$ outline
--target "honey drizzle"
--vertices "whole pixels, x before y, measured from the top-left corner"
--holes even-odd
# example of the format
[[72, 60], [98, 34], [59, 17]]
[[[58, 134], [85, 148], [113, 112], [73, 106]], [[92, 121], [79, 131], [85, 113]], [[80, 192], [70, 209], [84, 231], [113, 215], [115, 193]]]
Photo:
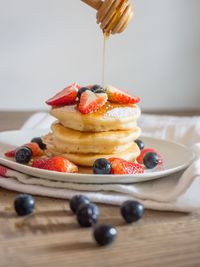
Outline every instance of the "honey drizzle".
[[82, 117], [87, 124], [87, 118], [91, 118], [92, 117], [94, 118], [106, 116], [109, 111], [115, 109], [122, 108], [126, 109], [127, 108], [131, 108], [135, 109], [135, 105], [131, 104], [126, 104], [112, 103], [108, 101], [107, 101], [105, 105], [98, 110], [96, 112], [83, 115]]
[[106, 43], [109, 37], [108, 35], [104, 33], [103, 48], [103, 53], [102, 68], [102, 87], [105, 87], [106, 75]]
[[119, 4], [114, 13], [111, 20], [108, 24], [103, 31], [104, 38], [103, 43], [103, 52], [102, 69], [102, 87], [105, 87], [106, 77], [106, 62], [107, 64], [106, 57], [106, 52], [107, 46], [105, 45], [109, 42], [107, 42], [111, 33], [111, 30], [116, 24], [119, 20], [122, 14], [122, 10], [121, 10], [123, 6], [124, 5], [128, 4], [128, 0], [121, 0], [120, 4]]

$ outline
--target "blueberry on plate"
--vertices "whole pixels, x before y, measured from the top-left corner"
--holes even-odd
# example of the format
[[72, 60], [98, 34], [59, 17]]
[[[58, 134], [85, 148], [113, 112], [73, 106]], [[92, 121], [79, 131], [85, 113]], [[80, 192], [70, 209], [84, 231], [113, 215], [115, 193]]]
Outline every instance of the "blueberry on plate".
[[23, 164], [27, 163], [31, 160], [32, 154], [32, 152], [30, 148], [26, 147], [21, 147], [17, 149], [15, 155], [15, 159], [17, 163], [19, 163]]
[[138, 146], [141, 151], [145, 146], [142, 140], [138, 139], [136, 140], [135, 141], [135, 142]]
[[99, 85], [94, 85], [91, 89], [92, 92], [97, 93], [105, 93], [106, 92], [104, 88]]
[[35, 202], [34, 198], [30, 195], [26, 194], [21, 194], [17, 196], [14, 202], [14, 206], [16, 213], [20, 216], [24, 216], [32, 213], [35, 207]]
[[32, 139], [31, 142], [33, 143], [37, 143], [42, 150], [46, 149], [46, 144], [44, 144], [42, 138], [40, 137], [36, 137]]
[[96, 240], [97, 244], [101, 246], [105, 246], [110, 244], [115, 240], [117, 233], [117, 231], [115, 227], [111, 225], [107, 224], [103, 224], [101, 225], [97, 225], [94, 230], [93, 233], [94, 239]]
[[81, 206], [79, 205], [91, 203], [90, 202], [89, 198], [85, 197], [87, 196], [81, 195], [76, 195], [74, 196], [70, 199], [69, 205], [70, 203], [70, 209], [74, 212], [72, 213], [76, 213], [78, 209]]
[[111, 173], [111, 169], [112, 169], [110, 162], [106, 159], [104, 158], [100, 158], [96, 160], [93, 165], [93, 173], [96, 174], [109, 174]]
[[132, 200], [128, 200], [123, 203], [121, 207], [121, 214], [124, 219], [127, 223], [130, 223], [135, 222], [141, 219], [144, 213], [144, 206], [140, 203], [137, 201]]
[[87, 87], [83, 87], [79, 89], [77, 94], [78, 102], [80, 100], [81, 94], [87, 90], [91, 90]]
[[143, 162], [146, 168], [151, 169], [155, 168], [159, 163], [160, 161], [159, 157], [156, 153], [150, 152], [148, 153], [146, 153], [143, 159]]
[[77, 220], [80, 226], [85, 227], [89, 227], [97, 223], [97, 222], [99, 218], [99, 211], [98, 207], [94, 204], [92, 203], [88, 203], [90, 204], [82, 204], [79, 208], [76, 214], [77, 216]]

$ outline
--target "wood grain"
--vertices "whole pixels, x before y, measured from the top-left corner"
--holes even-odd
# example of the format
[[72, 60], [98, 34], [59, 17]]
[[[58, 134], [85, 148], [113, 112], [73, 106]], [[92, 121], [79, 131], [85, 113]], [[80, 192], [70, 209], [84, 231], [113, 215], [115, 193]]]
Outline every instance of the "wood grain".
[[[108, 267], [129, 266], [154, 267], [158, 266], [187, 267], [200, 266], [200, 211], [189, 215], [185, 214], [166, 212], [146, 211], [143, 219], [138, 223], [130, 225], [124, 224], [120, 216], [118, 207], [99, 205], [101, 213], [101, 222], [112, 223], [117, 227], [118, 235], [115, 243], [108, 247], [102, 248], [97, 247], [94, 242], [92, 236], [92, 229], [83, 229], [78, 226], [75, 218], [70, 211], [68, 205], [68, 201], [40, 197], [36, 197], [36, 211], [34, 215], [24, 219], [17, 217], [13, 208], [13, 202], [17, 194], [0, 188], [0, 267], [25, 267], [29, 266], [58, 267], [66, 266], [75, 267]], [[20, 126], [30, 113], [25, 113], [19, 116], [3, 114], [0, 113], [1, 123], [0, 130], [10, 129], [13, 125], [14, 120], [16, 128]]]

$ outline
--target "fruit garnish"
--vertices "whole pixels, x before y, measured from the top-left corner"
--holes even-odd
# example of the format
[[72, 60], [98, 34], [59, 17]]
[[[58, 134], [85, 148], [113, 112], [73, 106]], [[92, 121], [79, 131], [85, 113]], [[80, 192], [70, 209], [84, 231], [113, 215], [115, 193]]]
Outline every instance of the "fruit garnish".
[[138, 139], [136, 140], [135, 141], [135, 142], [139, 148], [140, 150], [144, 149], [145, 145], [143, 141], [139, 139]]
[[72, 211], [72, 212], [76, 214], [77, 211], [81, 205], [90, 203], [90, 199], [87, 197], [83, 195], [74, 195], [70, 200], [69, 205], [70, 203], [70, 208]]
[[90, 88], [88, 87], [82, 87], [78, 90], [77, 97], [78, 101], [80, 101], [80, 96], [81, 98], [82, 93], [88, 90], [90, 90]]
[[40, 169], [44, 169], [45, 168], [45, 164], [47, 163], [48, 158], [38, 158], [40, 159], [35, 159], [32, 163], [32, 167], [39, 168]]
[[67, 173], [71, 173], [78, 172], [78, 167], [68, 160], [62, 157], [57, 156], [55, 157], [48, 158], [44, 158], [38, 159], [33, 161], [32, 166], [33, 167], [41, 169], [54, 171]]
[[25, 144], [24, 146], [29, 148], [29, 150], [30, 148], [32, 152], [32, 156], [35, 157], [39, 157], [44, 155], [44, 153], [42, 149], [41, 149], [37, 143], [32, 142], [32, 143]]
[[110, 162], [106, 159], [102, 158], [100, 158], [96, 160], [95, 161], [93, 165], [93, 173], [96, 174], [110, 174], [111, 172], [111, 166]]
[[76, 214], [78, 222], [81, 227], [89, 227], [94, 225], [98, 221], [99, 217], [99, 210], [97, 206], [95, 204], [91, 203], [86, 203], [88, 204], [82, 204], [78, 209]]
[[142, 165], [132, 162], [127, 161], [119, 158], [110, 158], [109, 161], [111, 164], [112, 168], [111, 173], [114, 174], [139, 174], [144, 173], [144, 167]]
[[1, 165], [0, 166], [0, 176], [6, 176], [8, 169], [5, 167]]
[[46, 149], [46, 144], [44, 144], [42, 138], [40, 137], [36, 137], [32, 139], [31, 142], [32, 143], [37, 143], [42, 150]]
[[[44, 153], [43, 151], [37, 143], [33, 142], [32, 142], [30, 143], [29, 143], [15, 149], [8, 151], [5, 153], [4, 154], [6, 157], [13, 158], [16, 156], [16, 151], [19, 151], [21, 149], [23, 150], [24, 147], [26, 147], [30, 149], [32, 153], [31, 156], [35, 157], [39, 157], [43, 155]], [[21, 160], [17, 161], [18, 159], [15, 160], [20, 163], [20, 161]], [[26, 155], [28, 153], [27, 151]], [[22, 153], [23, 155], [23, 152]]]
[[91, 87], [91, 91], [95, 93], [106, 93], [106, 90], [102, 87], [99, 85], [95, 85]]
[[29, 161], [30, 161], [32, 157], [32, 153], [31, 149], [25, 146], [23, 146], [17, 149], [16, 150], [15, 155], [15, 159], [17, 163], [24, 164], [29, 163]]
[[68, 105], [73, 104], [75, 103], [78, 91], [80, 88], [80, 87], [77, 83], [73, 83], [73, 84], [65, 88], [61, 91], [58, 93], [53, 97], [46, 101], [47, 104], [53, 106]]
[[82, 113], [85, 114], [92, 113], [98, 110], [99, 109], [106, 103], [107, 99], [107, 94], [105, 93], [100, 93], [96, 94], [91, 91], [87, 90], [86, 91], [82, 93], [80, 98], [80, 102], [78, 106], [78, 110]]
[[144, 213], [144, 206], [140, 202], [133, 200], [126, 200], [122, 205], [120, 211], [122, 216], [127, 223], [132, 223], [137, 221], [141, 219]]
[[93, 235], [95, 240], [99, 246], [105, 246], [111, 244], [115, 239], [117, 234], [117, 230], [116, 229], [113, 225], [107, 224], [100, 224], [102, 225], [98, 225], [94, 228]]
[[143, 150], [142, 148], [140, 155], [136, 158], [138, 159], [136, 159], [139, 164], [143, 164], [143, 162], [144, 164], [143, 159], [145, 155], [146, 154], [150, 152], [157, 154], [159, 158], [159, 164], [162, 164], [163, 162], [163, 160], [161, 156], [155, 149], [151, 148], [144, 148]]
[[15, 157], [16, 149], [12, 150], [10, 150], [4, 153], [5, 156], [10, 158], [14, 158]]
[[147, 152], [143, 158], [143, 162], [146, 168], [148, 169], [152, 169], [156, 167], [160, 162], [160, 159], [157, 153], [149, 152], [148, 153]]
[[14, 203], [14, 207], [16, 212], [19, 216], [24, 216], [32, 213], [35, 207], [35, 200], [31, 195], [25, 194], [21, 194], [17, 196]]
[[135, 104], [139, 102], [140, 100], [140, 98], [135, 96], [132, 96], [127, 93], [124, 92], [119, 89], [116, 88], [112, 86], [108, 86], [106, 89], [106, 92], [108, 96], [108, 100], [111, 102], [122, 104]]

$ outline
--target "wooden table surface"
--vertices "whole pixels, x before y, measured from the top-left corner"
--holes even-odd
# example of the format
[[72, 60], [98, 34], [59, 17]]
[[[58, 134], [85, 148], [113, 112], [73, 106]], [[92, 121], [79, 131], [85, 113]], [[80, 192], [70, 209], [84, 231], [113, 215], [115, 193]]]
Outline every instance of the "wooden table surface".
[[[117, 239], [111, 246], [103, 248], [97, 247], [93, 241], [91, 229], [84, 229], [79, 227], [76, 222], [75, 218], [71, 213], [68, 206], [68, 201], [52, 199], [43, 197], [36, 197], [37, 205], [37, 209], [35, 215], [30, 217], [25, 221], [21, 218], [17, 217], [13, 209], [13, 202], [17, 194], [0, 188], [0, 267], [22, 267], [29, 266], [58, 267], [62, 266], [77, 267], [100, 267], [134, 266], [185, 267], [200, 266], [200, 211], [193, 214], [186, 214], [167, 212], [146, 211], [143, 219], [138, 223], [130, 225], [124, 224], [119, 214], [119, 208], [110, 206], [99, 205], [101, 212], [101, 222], [112, 223], [117, 227], [118, 233]], [[0, 129], [1, 131], [20, 127], [23, 122], [31, 113], [5, 113], [0, 113]]]

